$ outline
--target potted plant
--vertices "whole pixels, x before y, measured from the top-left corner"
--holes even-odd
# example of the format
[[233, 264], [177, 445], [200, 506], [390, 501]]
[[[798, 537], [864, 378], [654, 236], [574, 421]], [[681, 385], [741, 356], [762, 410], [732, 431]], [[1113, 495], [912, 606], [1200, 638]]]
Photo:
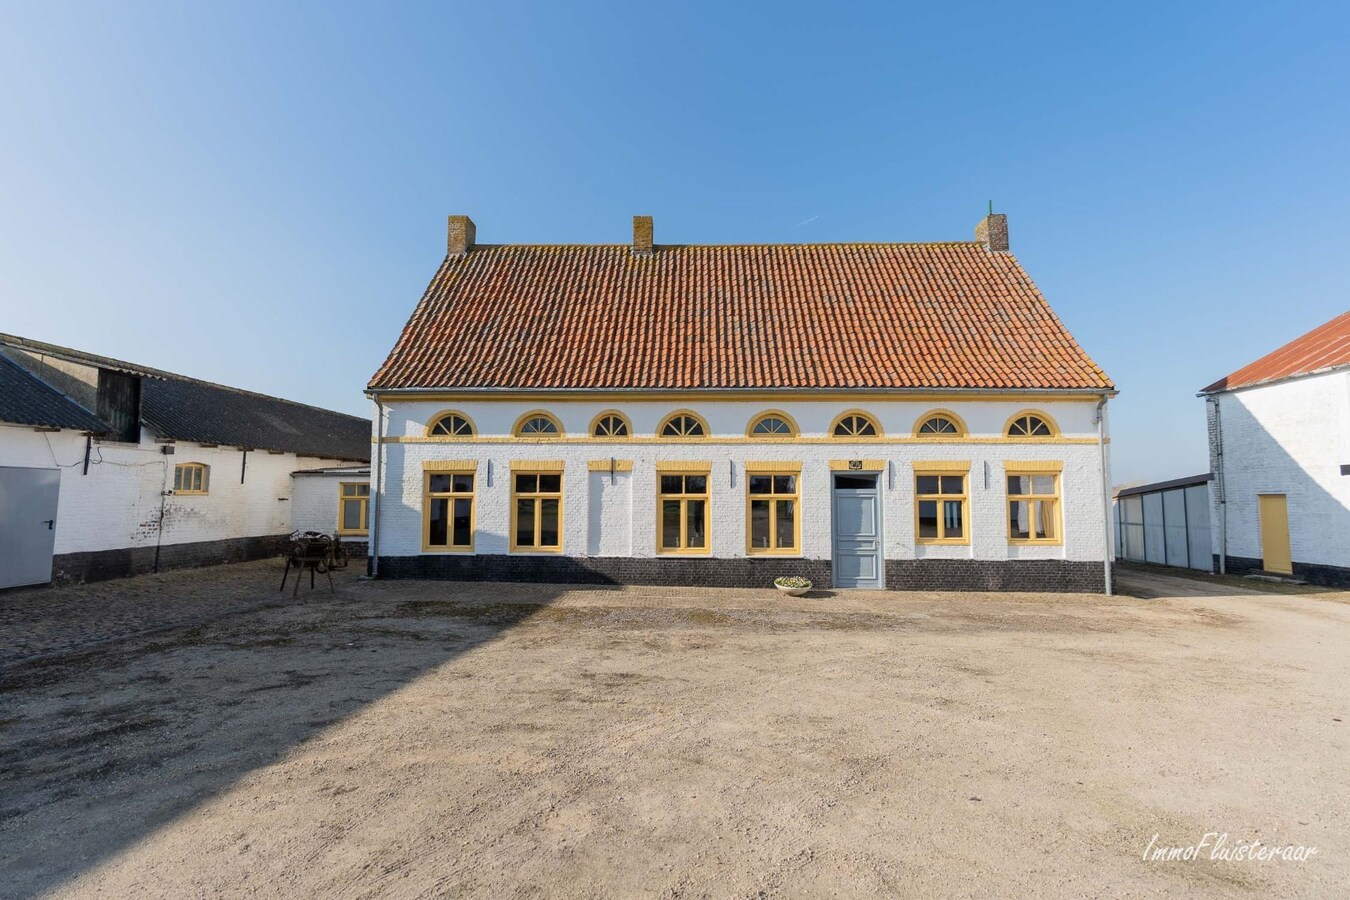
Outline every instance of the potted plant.
[[784, 594], [795, 597], [803, 596], [813, 587], [812, 582], [802, 577], [796, 576], [786, 576], [777, 578], [773, 583], [775, 587]]

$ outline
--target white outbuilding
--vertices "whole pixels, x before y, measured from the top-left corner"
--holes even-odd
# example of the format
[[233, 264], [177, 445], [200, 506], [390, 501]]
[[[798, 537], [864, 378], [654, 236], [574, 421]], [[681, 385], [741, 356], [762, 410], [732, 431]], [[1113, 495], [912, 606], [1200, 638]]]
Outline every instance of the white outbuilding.
[[1212, 529], [1216, 570], [1234, 573], [1265, 572], [1333, 586], [1350, 585], [1350, 312], [1345, 313], [1201, 390], [1207, 405], [1211, 471]]

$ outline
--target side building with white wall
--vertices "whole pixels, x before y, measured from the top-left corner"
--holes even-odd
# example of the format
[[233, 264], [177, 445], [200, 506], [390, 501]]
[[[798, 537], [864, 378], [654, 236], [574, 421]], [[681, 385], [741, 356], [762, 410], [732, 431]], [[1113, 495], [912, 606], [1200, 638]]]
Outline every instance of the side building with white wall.
[[1215, 570], [1234, 573], [1264, 572], [1332, 586], [1350, 586], [1350, 311], [1201, 390], [1206, 403], [1213, 480], [1211, 494]]
[[11, 335], [0, 335], [0, 587], [61, 581], [86, 581], [173, 568], [252, 559], [277, 553], [292, 528], [293, 472], [369, 460], [370, 421]]
[[1102, 590], [1108, 586], [1110, 549], [1106, 404], [1115, 386], [1073, 340], [1008, 249], [1006, 218], [995, 214], [980, 223], [976, 241], [929, 244], [666, 246], [653, 244], [650, 218], [635, 217], [633, 245], [476, 245], [472, 221], [451, 216], [447, 257], [368, 391], [377, 407], [371, 554], [379, 576], [608, 583], [768, 586], [777, 575], [802, 575], [821, 588]]

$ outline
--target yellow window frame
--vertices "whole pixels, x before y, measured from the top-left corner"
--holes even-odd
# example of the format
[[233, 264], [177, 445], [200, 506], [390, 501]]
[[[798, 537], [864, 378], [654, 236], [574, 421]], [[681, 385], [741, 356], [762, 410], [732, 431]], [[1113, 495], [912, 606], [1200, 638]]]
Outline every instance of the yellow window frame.
[[[422, 548], [424, 552], [472, 553], [475, 547], [478, 479], [475, 467], [460, 466], [456, 468], [445, 468], [425, 466], [423, 475]], [[455, 501], [467, 499], [470, 504], [469, 544], [454, 544], [454, 511]], [[446, 500], [446, 544], [432, 544], [430, 535], [432, 504], [438, 500]], [[433, 479], [436, 475], [450, 478], [450, 491], [432, 491]], [[455, 482], [456, 476], [472, 476], [471, 487], [466, 491], [456, 489]]]
[[[629, 440], [633, 435], [633, 430], [631, 422], [626, 415], [615, 409], [607, 409], [597, 414], [591, 421], [588, 434], [595, 440]], [[615, 434], [612, 429], [615, 420], [623, 425], [625, 434]], [[606, 426], [605, 433], [599, 433], [602, 425]]]
[[[680, 409], [671, 412], [660, 421], [655, 433], [657, 438], [665, 440], [687, 440], [698, 441], [707, 439], [712, 434], [707, 422], [700, 414], [688, 409]], [[664, 434], [665, 429], [676, 419], [682, 417], [687, 417], [699, 426], [701, 434], [693, 434], [686, 432], [673, 435]]]
[[[966, 423], [959, 415], [948, 409], [932, 409], [921, 415], [915, 422], [912, 433], [914, 437], [937, 442], [961, 439], [967, 437], [969, 433]], [[932, 419], [945, 419], [956, 429], [952, 432], [922, 432], [923, 427]]]
[[[848, 409], [836, 416], [830, 426], [828, 434], [831, 438], [839, 440], [848, 440], [864, 442], [878, 440], [884, 438], [884, 433], [876, 416], [864, 410], [858, 409]], [[871, 425], [874, 433], [870, 435], [860, 434], [855, 429], [853, 433], [843, 434], [837, 434], [836, 431], [848, 420], [855, 420], [860, 419]]]
[[[1004, 423], [1003, 436], [1009, 440], [1030, 442], [1055, 440], [1061, 436], [1061, 431], [1055, 419], [1045, 412], [1035, 409], [1022, 409], [1012, 416]], [[1041, 435], [1023, 434], [1015, 435], [1010, 432], [1014, 426], [1029, 418], [1036, 418], [1041, 420], [1049, 431], [1048, 435]]]
[[[340, 482], [338, 503], [337, 534], [342, 535], [368, 535], [369, 482]], [[342, 526], [345, 519], [344, 512], [346, 504], [355, 502], [359, 504], [360, 511], [359, 518], [360, 526], [355, 529], [347, 529]], [[362, 488], [366, 489], [361, 493]]]
[[[762, 411], [751, 418], [746, 430], [746, 437], [756, 440], [782, 441], [795, 439], [800, 436], [800, 429], [794, 418], [782, 410], [771, 409]], [[774, 432], [756, 433], [756, 429], [767, 419], [777, 419], [787, 430]]]
[[[915, 485], [914, 508], [914, 535], [916, 544], [929, 545], [969, 545], [972, 525], [969, 513], [969, 463], [956, 464], [933, 464], [927, 467], [917, 463], [914, 468]], [[925, 501], [935, 501], [937, 509], [938, 537], [920, 537], [920, 504]], [[958, 537], [948, 537], [945, 510], [947, 502], [959, 502], [963, 534]], [[919, 488], [919, 479], [925, 477], [939, 477], [939, 489], [937, 493], [920, 493]], [[941, 477], [961, 477], [961, 491], [957, 493], [943, 491]]]
[[[536, 409], [525, 413], [519, 417], [513, 425], [512, 434], [519, 439], [530, 440], [555, 440], [563, 438], [565, 434], [561, 421], [554, 415], [546, 410]], [[541, 419], [546, 420], [552, 424], [555, 430], [551, 432], [524, 432], [523, 428], [534, 419]]]
[[[441, 411], [431, 418], [426, 428], [426, 436], [451, 439], [469, 440], [477, 436], [477, 428], [471, 417], [459, 410], [452, 409]], [[452, 418], [458, 418], [468, 430], [467, 433], [455, 433], [449, 423]], [[444, 422], [447, 433], [439, 435], [434, 432]]]
[[[788, 465], [778, 464], [770, 466], [754, 467], [748, 464], [745, 471], [746, 493], [746, 555], [761, 556], [802, 556], [801, 527], [802, 523], [800, 502], [801, 492], [800, 463]], [[754, 501], [769, 502], [769, 546], [761, 548], [753, 547], [752, 510]], [[790, 503], [793, 507], [793, 547], [778, 547], [778, 507], [779, 503]], [[766, 493], [751, 493], [752, 479], [756, 477], [770, 477], [770, 491]], [[789, 492], [777, 492], [774, 476], [792, 476], [793, 489]]]
[[174, 485], [173, 494], [178, 495], [209, 495], [209, 466], [202, 463], [190, 462], [174, 465]]
[[[697, 467], [687, 466], [658, 468], [657, 476], [656, 525], [656, 551], [658, 555], [710, 555], [712, 540], [711, 527], [711, 465]], [[680, 542], [678, 547], [665, 547], [664, 542], [663, 513], [666, 502], [679, 502]], [[687, 503], [702, 500], [703, 514], [702, 518], [704, 541], [704, 547], [689, 547]], [[663, 477], [679, 477], [681, 489], [678, 493], [668, 493], [663, 490]], [[702, 492], [688, 490], [688, 480], [690, 476], [704, 478], [704, 488]]]
[[[1004, 481], [1006, 500], [1006, 517], [1008, 542], [1013, 545], [1055, 546], [1063, 544], [1063, 531], [1060, 470], [1046, 465], [1029, 465], [1022, 467], [1005, 467]], [[1053, 491], [1049, 493], [1012, 494], [1009, 488], [1008, 480], [1015, 477], [1024, 478], [1053, 477]], [[1015, 502], [1025, 502], [1030, 503], [1028, 537], [1024, 538], [1014, 537], [1012, 510]], [[1052, 504], [1051, 521], [1054, 535], [1046, 538], [1035, 537], [1034, 525], [1037, 520], [1037, 507], [1046, 503]]]
[[[566, 483], [562, 467], [542, 466], [535, 468], [517, 468], [514, 463], [511, 468], [510, 549], [512, 553], [561, 554], [564, 541], [564, 494]], [[556, 499], [558, 503], [557, 526], [557, 546], [541, 546], [543, 521], [540, 513], [543, 501]], [[521, 545], [517, 544], [519, 500], [533, 501], [533, 545]], [[560, 486], [556, 492], [539, 490], [537, 479], [546, 476], [558, 476]], [[518, 478], [523, 477], [536, 477], [536, 489], [532, 491], [521, 491], [517, 490]]]

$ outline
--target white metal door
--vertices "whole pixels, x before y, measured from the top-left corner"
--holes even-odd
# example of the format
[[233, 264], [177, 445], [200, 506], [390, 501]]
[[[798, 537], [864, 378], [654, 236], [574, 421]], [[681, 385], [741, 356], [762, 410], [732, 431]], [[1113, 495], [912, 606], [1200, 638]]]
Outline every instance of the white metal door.
[[0, 467], [0, 588], [47, 583], [51, 581], [56, 518], [61, 472], [56, 469]]

